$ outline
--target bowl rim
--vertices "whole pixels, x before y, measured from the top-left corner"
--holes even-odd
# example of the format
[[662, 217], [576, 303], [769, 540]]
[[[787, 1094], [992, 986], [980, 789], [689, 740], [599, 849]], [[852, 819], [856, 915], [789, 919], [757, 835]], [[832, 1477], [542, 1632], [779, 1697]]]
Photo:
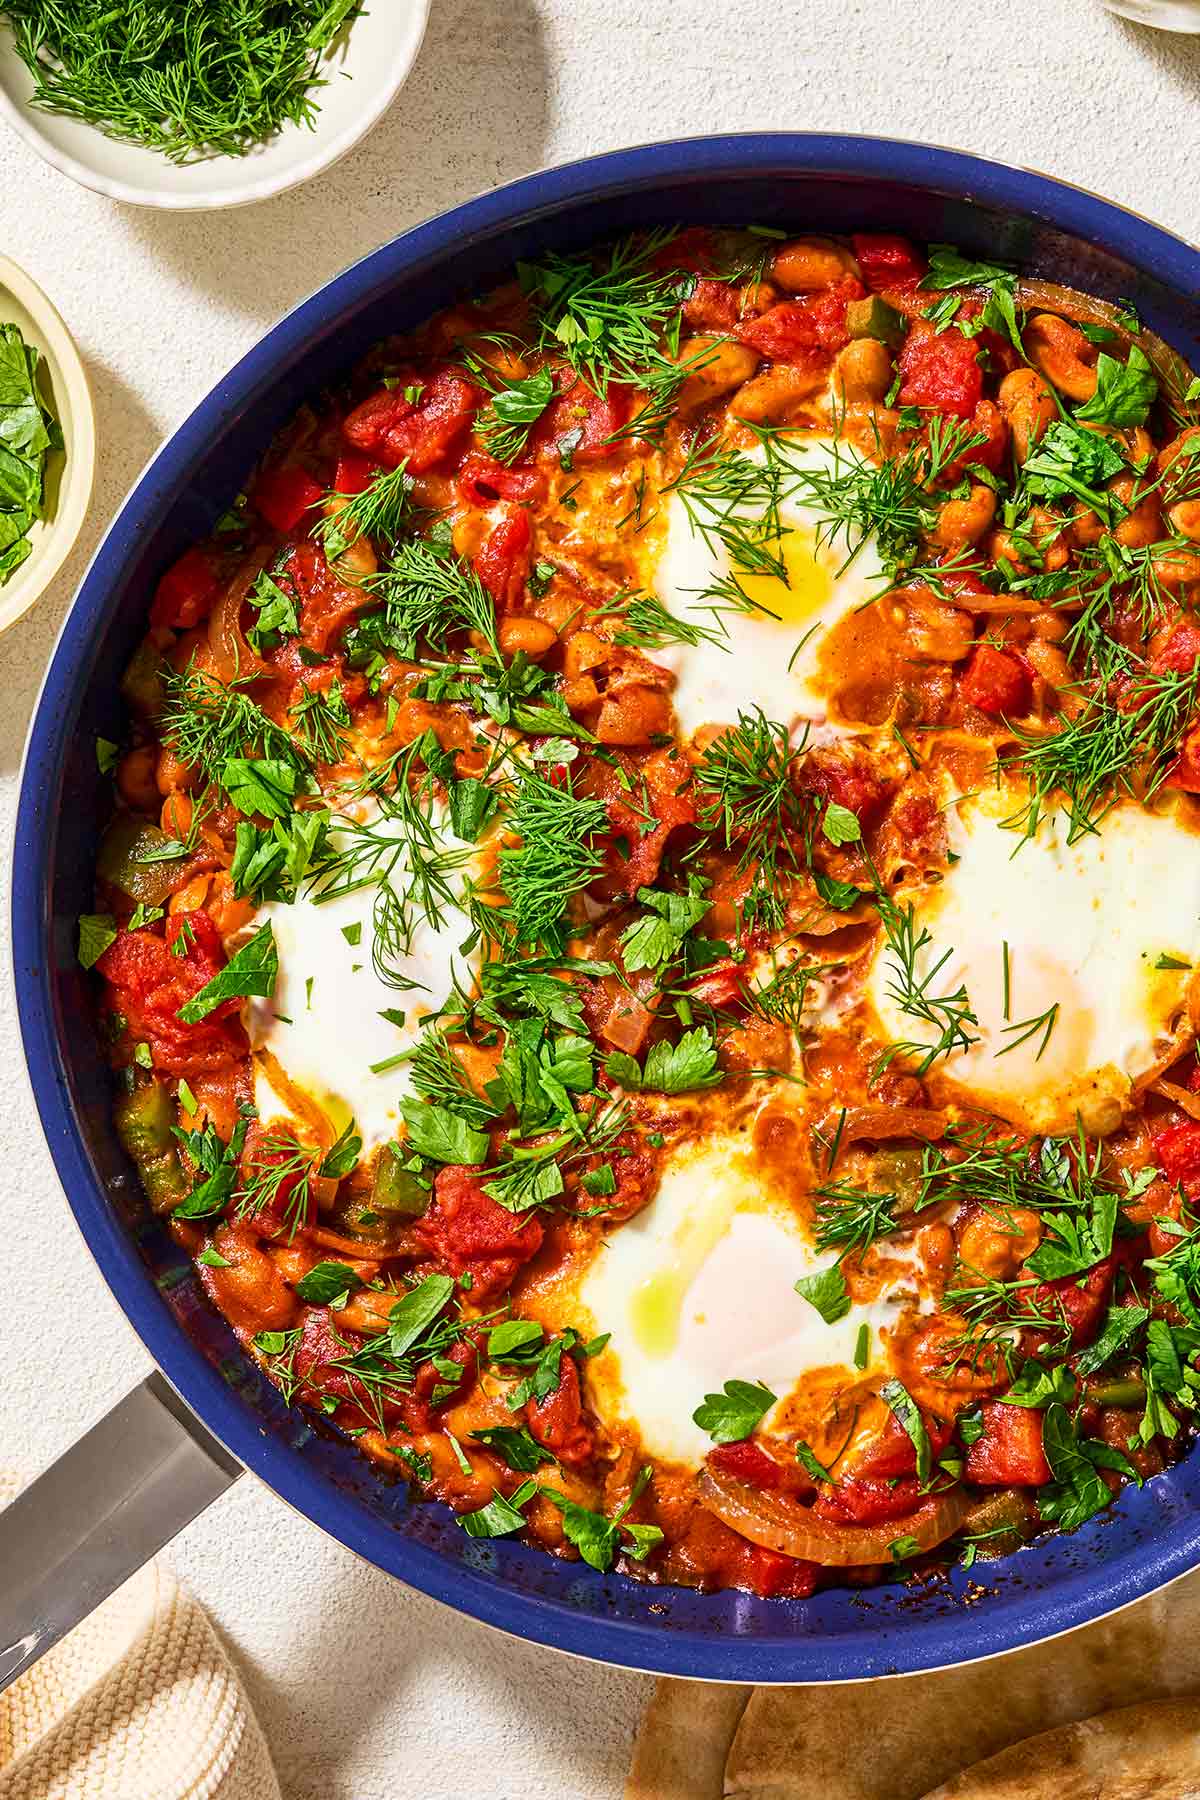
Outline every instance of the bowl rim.
[[[180, 212], [221, 211], [265, 201], [305, 183], [343, 159], [373, 129], [399, 95], [416, 65], [427, 29], [432, 0], [409, 0], [409, 26], [395, 47], [391, 77], [382, 83], [373, 100], [327, 145], [307, 156], [298, 156], [285, 170], [257, 179], [250, 178], [220, 194], [201, 189], [192, 193], [161, 192], [140, 183], [106, 175], [54, 143], [41, 127], [37, 110], [16, 102], [0, 82], [0, 117], [47, 163], [78, 184], [115, 201], [142, 208]], [[300, 143], [302, 127], [291, 127]], [[253, 157], [245, 158], [246, 167], [253, 167]], [[14, 53], [0, 37], [0, 45]]]
[[780, 1635], [714, 1634], [597, 1614], [498, 1581], [369, 1516], [309, 1469], [303, 1456], [268, 1434], [166, 1311], [132, 1237], [96, 1180], [70, 1103], [53, 1002], [48, 913], [51, 833], [41, 819], [41, 797], [54, 790], [87, 643], [141, 531], [141, 507], [154, 508], [155, 488], [177, 479], [204, 454], [212, 422], [229, 406], [253, 404], [314, 339], [404, 275], [434, 266], [458, 246], [529, 218], [561, 215], [577, 204], [685, 180], [787, 172], [886, 181], [967, 198], [1036, 218], [1110, 248], [1188, 294], [1200, 294], [1200, 256], [1183, 239], [1079, 187], [964, 153], [875, 136], [751, 133], [643, 145], [559, 165], [469, 200], [383, 245], [300, 303], [247, 352], [172, 434], [138, 480], [97, 548], [61, 634], [33, 712], [21, 777], [14, 843], [12, 934], [14, 983], [29, 1076], [48, 1145], [77, 1224], [121, 1308], [173, 1386], [231, 1452], [292, 1508], [369, 1562], [461, 1612], [518, 1637], [633, 1669], [715, 1680], [750, 1682], [845, 1681], [952, 1666], [1021, 1647], [1096, 1620], [1175, 1579], [1200, 1562], [1200, 1518], [1189, 1509], [1145, 1543], [1137, 1541], [1097, 1570], [1081, 1558], [1040, 1592], [1020, 1586], [986, 1608], [937, 1610], [857, 1634], [814, 1633], [780, 1601]]
[[86, 368], [62, 316], [36, 281], [18, 263], [0, 253], [0, 289], [8, 289], [34, 321], [47, 346], [53, 374], [59, 375], [70, 409], [72, 440], [65, 460], [59, 510], [52, 522], [44, 551], [39, 554], [35, 578], [10, 594], [0, 586], [0, 633], [25, 616], [57, 576], [78, 539], [86, 519], [94, 484], [96, 456], [96, 426], [93, 396]]

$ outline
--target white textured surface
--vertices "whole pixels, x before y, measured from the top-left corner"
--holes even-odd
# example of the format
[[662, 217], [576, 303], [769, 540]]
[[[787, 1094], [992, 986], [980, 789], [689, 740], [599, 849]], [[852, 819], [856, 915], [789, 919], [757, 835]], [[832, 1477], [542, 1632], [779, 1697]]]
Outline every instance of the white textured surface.
[[[785, 0], [671, 0], [436, 0], [428, 36], [411, 82], [383, 124], [340, 166], [310, 188], [240, 213], [191, 217], [137, 214], [70, 185], [10, 134], [0, 136], [1, 245], [43, 284], [76, 334], [95, 383], [101, 446], [93, 517], [63, 581], [0, 645], [0, 772], [6, 871], [12, 798], [26, 723], [51, 642], [86, 555], [141, 464], [181, 415], [288, 304], [396, 231], [483, 188], [545, 163], [658, 136], [772, 127], [855, 131], [924, 138], [1041, 169], [1105, 193], [1195, 240], [1200, 234], [1195, 172], [1200, 42], [1154, 35], [1109, 16], [1090, 0], [999, 0], [971, 10], [956, 0]], [[238, 1652], [290, 1800], [519, 1800], [542, 1793], [568, 1800], [616, 1800], [646, 1681], [522, 1646], [455, 1617], [355, 1562], [246, 1480], [180, 1539], [177, 1560]], [[6, 974], [0, 990], [0, 1056], [9, 1076], [0, 1118], [8, 1223], [0, 1238], [0, 1440], [34, 1470], [50, 1460], [143, 1372], [147, 1360], [100, 1283], [64, 1206], [26, 1094]]]

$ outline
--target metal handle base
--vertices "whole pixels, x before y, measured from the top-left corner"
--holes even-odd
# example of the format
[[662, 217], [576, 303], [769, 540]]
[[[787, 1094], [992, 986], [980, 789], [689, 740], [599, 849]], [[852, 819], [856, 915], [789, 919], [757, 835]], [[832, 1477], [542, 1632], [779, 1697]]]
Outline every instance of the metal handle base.
[[0, 1692], [106, 1598], [236, 1480], [243, 1470], [179, 1399], [157, 1371], [122, 1400], [0, 1514]]

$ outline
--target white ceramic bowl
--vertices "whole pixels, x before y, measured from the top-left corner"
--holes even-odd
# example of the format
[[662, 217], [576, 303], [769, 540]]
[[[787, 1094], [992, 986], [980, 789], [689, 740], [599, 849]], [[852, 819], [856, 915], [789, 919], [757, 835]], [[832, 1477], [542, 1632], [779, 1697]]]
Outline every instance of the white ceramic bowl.
[[91, 189], [128, 204], [177, 210], [200, 210], [230, 207], [266, 199], [310, 179], [345, 155], [387, 110], [412, 69], [424, 35], [431, 0], [368, 0], [368, 9], [334, 41], [320, 68], [327, 85], [316, 92], [319, 108], [314, 129], [287, 124], [273, 140], [241, 157], [216, 157], [178, 167], [159, 153], [110, 139], [92, 126], [31, 107], [32, 76], [16, 54], [9, 29], [0, 26], [0, 115], [55, 168]]
[[95, 462], [95, 420], [88, 379], [75, 345], [59, 313], [34, 281], [12, 261], [0, 255], [0, 323], [16, 323], [27, 343], [37, 348], [45, 358], [53, 408], [63, 433], [64, 451], [50, 454], [46, 468], [46, 486], [50, 501], [50, 515], [31, 527], [31, 553], [0, 589], [0, 632], [10, 626], [31, 607], [60, 569], [82, 529], [92, 491]]

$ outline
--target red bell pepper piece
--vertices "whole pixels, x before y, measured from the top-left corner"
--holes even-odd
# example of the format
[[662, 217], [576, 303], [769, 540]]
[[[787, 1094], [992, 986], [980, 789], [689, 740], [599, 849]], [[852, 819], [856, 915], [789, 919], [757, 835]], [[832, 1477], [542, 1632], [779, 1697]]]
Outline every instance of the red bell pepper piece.
[[220, 581], [207, 556], [199, 547], [192, 547], [159, 580], [151, 608], [150, 621], [152, 626], [184, 630], [192, 629], [209, 615], [220, 591]]
[[371, 486], [380, 468], [370, 457], [351, 451], [345, 451], [339, 457], [334, 478], [334, 491], [341, 495], [357, 495]]
[[325, 490], [305, 471], [295, 465], [285, 465], [262, 472], [250, 495], [251, 503], [268, 524], [282, 534], [290, 536], [321, 499]]

